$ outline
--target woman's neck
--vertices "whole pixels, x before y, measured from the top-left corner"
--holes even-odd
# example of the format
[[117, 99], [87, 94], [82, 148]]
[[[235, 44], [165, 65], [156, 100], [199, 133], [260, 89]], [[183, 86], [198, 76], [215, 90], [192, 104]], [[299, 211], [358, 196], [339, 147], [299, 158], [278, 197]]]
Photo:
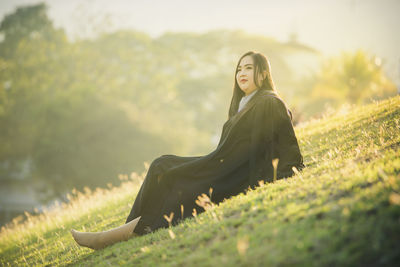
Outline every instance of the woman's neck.
[[255, 94], [255, 93], [258, 89], [259, 88], [256, 89], [251, 92], [246, 94], [245, 92], [244, 98], [245, 97], [247, 97], [253, 94]]

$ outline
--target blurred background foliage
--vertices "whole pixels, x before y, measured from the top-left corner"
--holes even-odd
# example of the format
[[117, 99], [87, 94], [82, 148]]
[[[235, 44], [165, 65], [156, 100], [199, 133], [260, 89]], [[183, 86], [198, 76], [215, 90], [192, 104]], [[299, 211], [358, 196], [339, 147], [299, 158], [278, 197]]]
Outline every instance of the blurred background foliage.
[[[132, 30], [122, 30], [109, 33], [100, 33], [95, 38], [70, 41], [62, 29], [56, 29], [48, 17], [45, 3], [18, 8], [3, 18], [0, 26], [0, 182], [4, 192], [14, 187], [33, 195], [29, 201], [43, 204], [55, 199], [63, 199], [64, 195], [73, 188], [93, 187], [103, 187], [108, 183], [119, 184], [118, 174], [143, 171], [143, 161], [150, 161], [163, 154], [192, 155], [203, 155], [212, 151], [216, 146], [223, 124], [227, 118], [234, 80], [234, 71], [238, 58], [250, 49], [264, 53], [271, 61], [273, 77], [279, 92], [294, 112], [296, 123], [320, 116], [329, 108], [337, 108], [346, 103], [359, 104], [397, 94], [395, 85], [385, 75], [382, 69], [384, 63], [381, 59], [362, 50], [347, 53], [321, 62], [321, 56], [318, 51], [297, 42], [295, 36], [289, 42], [283, 43], [268, 37], [248, 34], [242, 31], [217, 30], [201, 34], [189, 33], [167, 33], [157, 38]], [[1, 201], [5, 206], [10, 198], [4, 197]], [[30, 187], [24, 191], [20, 187]]]

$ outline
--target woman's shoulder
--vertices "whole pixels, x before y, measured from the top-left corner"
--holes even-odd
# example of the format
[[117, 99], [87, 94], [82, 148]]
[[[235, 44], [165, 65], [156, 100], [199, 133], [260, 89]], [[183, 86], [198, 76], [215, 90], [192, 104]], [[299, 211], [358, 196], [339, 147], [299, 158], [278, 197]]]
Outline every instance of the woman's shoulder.
[[272, 91], [262, 90], [258, 96], [258, 102], [257, 104], [261, 106], [265, 106], [269, 107], [272, 106], [278, 108], [282, 108], [287, 109], [285, 102], [283, 100], [276, 92]]
[[276, 119], [281, 118], [290, 118], [290, 120], [292, 120], [292, 116], [291, 112], [281, 97], [275, 92], [269, 91], [265, 91], [267, 92], [261, 92], [259, 96], [258, 97], [258, 103], [256, 103], [256, 109], [264, 113], [264, 114], [268, 114], [268, 117], [272, 116], [276, 118]]

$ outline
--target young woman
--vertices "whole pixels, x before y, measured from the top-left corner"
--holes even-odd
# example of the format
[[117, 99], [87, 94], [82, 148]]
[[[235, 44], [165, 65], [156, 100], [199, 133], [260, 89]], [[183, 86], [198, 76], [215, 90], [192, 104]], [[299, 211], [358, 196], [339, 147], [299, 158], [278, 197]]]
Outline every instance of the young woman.
[[234, 89], [229, 111], [229, 118], [223, 126], [221, 137], [217, 148], [209, 154], [204, 156], [184, 157], [173, 155], [164, 155], [159, 157], [152, 162], [125, 224], [117, 228], [102, 232], [90, 233], [84, 233], [71, 230], [73, 236], [78, 244], [95, 249], [99, 249], [119, 241], [126, 240], [132, 236], [145, 234], [161, 228], [168, 227], [169, 223], [163, 216], [173, 214], [171, 224], [174, 225], [184, 218], [193, 216], [193, 212], [201, 213], [205, 210], [196, 204], [197, 197], [203, 193], [207, 194], [212, 187], [211, 201], [217, 203], [257, 185], [259, 180], [270, 182], [276, 179], [292, 176], [295, 169], [300, 170], [304, 167], [302, 158], [291, 120], [291, 114], [283, 101], [276, 92], [271, 75], [270, 63], [264, 55], [250, 51], [245, 54], [240, 58], [236, 67]]

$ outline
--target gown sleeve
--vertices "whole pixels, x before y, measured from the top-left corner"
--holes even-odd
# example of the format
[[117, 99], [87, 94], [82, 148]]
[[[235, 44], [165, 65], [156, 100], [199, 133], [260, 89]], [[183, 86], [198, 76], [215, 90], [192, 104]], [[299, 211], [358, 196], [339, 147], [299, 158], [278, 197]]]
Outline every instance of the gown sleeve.
[[273, 150], [273, 157], [279, 159], [277, 174], [278, 178], [282, 178], [292, 176], [293, 172], [292, 168], [294, 167], [300, 171], [304, 166], [303, 162], [303, 158], [301, 154], [296, 136], [292, 122], [292, 118], [291, 113], [284, 103], [280, 100], [276, 100], [278, 108], [274, 114], [275, 116], [275, 138], [273, 144], [276, 144], [277, 147]]
[[265, 96], [257, 103], [254, 117], [251, 141], [251, 146], [252, 152], [250, 158], [250, 184], [255, 186], [258, 180], [263, 180], [269, 182], [273, 181], [273, 170], [272, 161], [275, 157], [279, 159], [277, 174], [277, 178], [290, 177], [293, 173], [292, 166], [300, 170], [304, 167], [302, 158], [291, 119], [291, 114], [282, 100], [276, 96]]

